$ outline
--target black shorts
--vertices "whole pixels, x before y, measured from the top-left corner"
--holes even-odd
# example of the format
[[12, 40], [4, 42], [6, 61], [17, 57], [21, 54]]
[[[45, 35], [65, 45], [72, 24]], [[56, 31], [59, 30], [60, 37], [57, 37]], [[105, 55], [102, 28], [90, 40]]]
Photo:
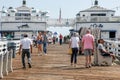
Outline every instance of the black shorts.
[[105, 53], [103, 54], [101, 55], [103, 56], [110, 56], [110, 54]]

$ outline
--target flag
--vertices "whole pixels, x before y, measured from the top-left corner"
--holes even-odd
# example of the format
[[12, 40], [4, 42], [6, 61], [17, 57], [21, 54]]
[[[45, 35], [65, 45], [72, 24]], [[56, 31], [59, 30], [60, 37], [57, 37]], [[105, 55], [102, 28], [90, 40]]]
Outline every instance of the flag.
[[59, 14], [59, 21], [61, 24], [61, 9], [60, 7]]

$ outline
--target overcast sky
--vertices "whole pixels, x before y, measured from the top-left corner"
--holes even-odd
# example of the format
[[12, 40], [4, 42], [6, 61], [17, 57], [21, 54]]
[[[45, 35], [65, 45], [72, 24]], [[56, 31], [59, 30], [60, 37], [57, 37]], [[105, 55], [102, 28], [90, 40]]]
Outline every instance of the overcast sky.
[[[77, 12], [78, 13], [80, 11], [91, 7], [94, 1], [95, 0], [26, 0], [27, 2], [27, 6], [29, 7], [33, 7], [37, 9], [40, 9], [42, 11], [49, 11], [50, 18], [58, 18], [59, 16], [59, 10], [61, 7], [61, 14], [62, 18], [74, 18]], [[115, 8], [120, 6], [120, 0], [98, 0], [99, 2], [99, 6], [101, 6], [108, 9], [112, 9], [116, 11], [116, 15], [120, 15], [120, 8]], [[21, 6], [22, 4], [22, 0], [0, 0], [0, 6], [1, 10], [3, 5], [6, 8], [10, 7], [10, 6], [15, 8]]]
[[[26, 0], [27, 2], [27, 6], [30, 7], [35, 7], [33, 8], [38, 9], [42, 11], [49, 11], [50, 18], [59, 18], [59, 11], [61, 7], [61, 17], [64, 18], [75, 18], [75, 16], [79, 11], [84, 10], [91, 7], [93, 4], [95, 0]], [[120, 17], [120, 0], [98, 0], [99, 2], [99, 6], [109, 9], [112, 9], [116, 11], [116, 15], [119, 15]], [[12, 8], [20, 7], [22, 5], [22, 1], [24, 0], [0, 0], [0, 8], [1, 10], [3, 6], [7, 9], [9, 7], [14, 7]], [[59, 27], [51, 27], [47, 28], [47, 29], [53, 32], [63, 33], [62, 34], [64, 35], [68, 35], [69, 33], [69, 29], [71, 28], [61, 27], [63, 28]]]

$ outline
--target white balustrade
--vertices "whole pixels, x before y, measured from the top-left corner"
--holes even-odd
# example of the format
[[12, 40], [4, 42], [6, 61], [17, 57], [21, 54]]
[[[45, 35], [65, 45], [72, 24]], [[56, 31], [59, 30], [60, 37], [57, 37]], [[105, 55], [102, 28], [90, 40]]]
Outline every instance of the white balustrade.
[[115, 41], [105, 40], [105, 44], [108, 51], [112, 52], [116, 55], [114, 56], [120, 57], [120, 41]]
[[[0, 78], [4, 78], [2, 77], [8, 75], [9, 72], [13, 72], [12, 64], [13, 50], [16, 50], [15, 51], [15, 55], [16, 53], [19, 49], [20, 44], [20, 40], [13, 40], [11, 41], [0, 41]], [[9, 44], [12, 43], [14, 44]], [[15, 49], [13, 49], [13, 48], [14, 48]]]
[[8, 65], [7, 66], [8, 62], [8, 57], [7, 44], [6, 42], [0, 42], [0, 78], [3, 78], [3, 75], [8, 75], [7, 67]]

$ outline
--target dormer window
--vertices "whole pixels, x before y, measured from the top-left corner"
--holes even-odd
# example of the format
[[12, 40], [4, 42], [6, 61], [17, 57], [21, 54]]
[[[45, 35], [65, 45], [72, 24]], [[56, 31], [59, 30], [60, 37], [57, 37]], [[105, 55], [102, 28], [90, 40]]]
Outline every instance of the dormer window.
[[10, 14], [7, 15], [10, 16]]
[[40, 15], [37, 14], [36, 16], [38, 17]]
[[95, 13], [90, 15], [93, 16], [106, 16], [106, 14], [104, 13], [99, 14]]
[[23, 0], [23, 4], [22, 2], [23, 6], [26, 6], [26, 0]]
[[76, 16], [79, 17], [80, 15], [80, 13], [77, 13]]
[[83, 16], [84, 17], [85, 17], [84, 13]]
[[9, 7], [8, 9], [13, 9], [13, 7]]
[[98, 4], [98, 0], [95, 0], [94, 5], [97, 6]]

